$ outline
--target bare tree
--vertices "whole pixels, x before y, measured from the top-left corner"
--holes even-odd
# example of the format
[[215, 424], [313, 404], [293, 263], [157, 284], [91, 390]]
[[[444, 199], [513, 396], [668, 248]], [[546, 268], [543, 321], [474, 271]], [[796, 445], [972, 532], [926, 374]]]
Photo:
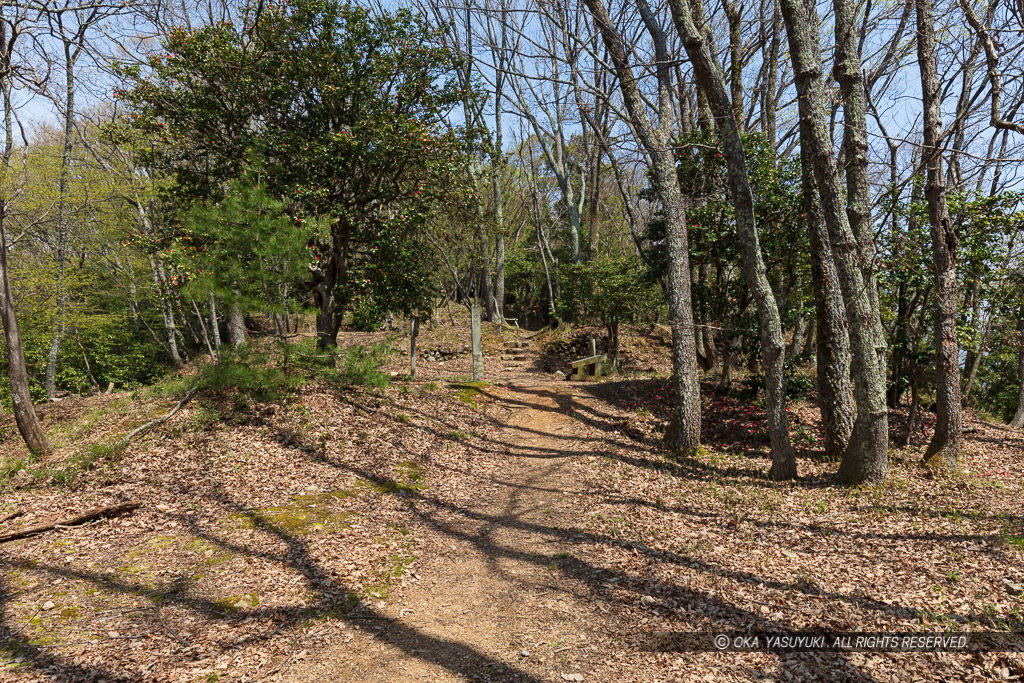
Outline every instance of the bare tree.
[[[18, 189], [5, 183], [0, 200], [0, 320], [3, 324], [8, 361], [8, 377], [10, 382], [14, 416], [18, 429], [30, 451], [40, 454], [50, 453], [53, 448], [39, 422], [31, 398], [22, 340], [16, 314], [14, 297], [10, 283], [8, 261], [8, 243], [5, 228], [5, 222], [12, 195]], [[11, 178], [14, 149], [14, 104], [12, 100], [12, 89], [15, 72], [15, 44], [22, 32], [22, 22], [24, 15], [19, 14], [17, 8], [10, 10], [0, 2], [0, 92], [2, 96], [4, 135], [3, 155], [0, 161], [4, 177]]]
[[[788, 479], [797, 477], [796, 462], [789, 439], [787, 413], [784, 342], [777, 301], [768, 280], [762, 254], [754, 203], [737, 113], [742, 113], [742, 103], [731, 99], [724, 74], [705, 38], [707, 33], [697, 28], [686, 0], [669, 0], [675, 25], [691, 62], [698, 87], [705, 93], [720, 133], [740, 241], [743, 270], [757, 307], [766, 381], [767, 410], [772, 454], [771, 477], [778, 479]], [[739, 10], [733, 10], [737, 15], [729, 21], [732, 50], [737, 48], [739, 29]], [[645, 0], [637, 0], [645, 21], [655, 21]], [[740, 79], [736, 64], [740, 56], [733, 54], [733, 84]], [[742, 97], [741, 89], [734, 85], [731, 98]]]
[[933, 319], [936, 366], [935, 382], [937, 414], [935, 430], [924, 456], [924, 463], [929, 466], [955, 468], [962, 441], [963, 418], [961, 408], [959, 350], [956, 328], [957, 298], [957, 256], [958, 238], [951, 223], [947, 202], [941, 143], [942, 127], [938, 69], [936, 60], [933, 9], [931, 0], [916, 0], [917, 26], [917, 46], [922, 88], [924, 158], [926, 170], [925, 196], [928, 207], [934, 275], [932, 315]]
[[45, 15], [51, 35], [58, 41], [61, 54], [59, 60], [64, 73], [64, 96], [48, 93], [57, 105], [63, 119], [63, 140], [58, 185], [56, 256], [57, 260], [56, 293], [56, 319], [46, 364], [44, 385], [49, 398], [53, 400], [56, 390], [56, 369], [61, 347], [65, 335], [68, 296], [66, 274], [69, 247], [71, 210], [70, 201], [70, 181], [72, 173], [72, 156], [75, 144], [76, 110], [75, 104], [76, 86], [76, 68], [87, 46], [87, 38], [94, 26], [120, 11], [124, 6], [109, 2], [84, 3], [78, 0], [47, 4]]
[[828, 96], [824, 82], [818, 20], [814, 7], [795, 0], [780, 0], [790, 46], [798, 95], [801, 148], [806, 147], [821, 202], [823, 219], [827, 227], [848, 320], [851, 345], [851, 370], [857, 415], [853, 430], [837, 476], [840, 481], [852, 483], [879, 483], [885, 479], [888, 462], [888, 416], [885, 398], [884, 366], [880, 364], [877, 350], [881, 342], [874, 339], [879, 328], [880, 311], [871, 298], [862, 267], [860, 246], [848, 220], [828, 123]]
[[672, 350], [675, 401], [673, 418], [664, 438], [669, 447], [687, 454], [696, 451], [700, 440], [700, 389], [698, 381], [695, 337], [694, 333], [685, 205], [678, 181], [671, 141], [674, 133], [670, 99], [671, 79], [664, 38], [654, 26], [650, 25], [658, 60], [658, 126], [650, 120], [622, 38], [601, 0], [584, 0], [608, 51], [633, 128], [650, 158], [654, 189], [660, 201], [666, 229], [669, 310], [673, 333]]

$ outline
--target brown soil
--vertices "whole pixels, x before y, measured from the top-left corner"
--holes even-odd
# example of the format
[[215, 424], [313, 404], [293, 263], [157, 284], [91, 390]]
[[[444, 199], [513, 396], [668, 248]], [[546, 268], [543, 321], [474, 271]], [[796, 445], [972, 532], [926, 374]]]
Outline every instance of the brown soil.
[[284, 679], [299, 681], [346, 680], [556, 680], [590, 667], [587, 660], [596, 643], [606, 637], [599, 607], [583, 577], [568, 576], [557, 568], [569, 560], [572, 545], [564, 532], [573, 522], [563, 514], [552, 514], [558, 502], [581, 494], [566, 465], [583, 447], [576, 439], [580, 426], [561, 407], [573, 394], [563, 385], [512, 386], [493, 395], [494, 406], [509, 411], [509, 425], [493, 434], [492, 443], [505, 447], [504, 465], [490, 474], [481, 495], [464, 507], [442, 506], [423, 509], [424, 522], [443, 533], [449, 543], [438, 556], [421, 566], [391, 602], [363, 621], [351, 641], [330, 648], [285, 672]]
[[[672, 400], [664, 379], [615, 377], [597, 384], [554, 383], [539, 367], [539, 340], [533, 340], [527, 362], [513, 371], [497, 368], [486, 385], [438, 382], [450, 370], [435, 362], [425, 377], [376, 391], [307, 386], [282, 404], [195, 403], [111, 464], [92, 466], [72, 486], [43, 481], [4, 491], [0, 517], [15, 509], [26, 513], [4, 528], [29, 525], [104, 504], [138, 499], [144, 506], [131, 516], [0, 545], [0, 680], [116, 681], [616, 681], [1019, 680], [1024, 674], [1021, 653], [743, 653], [651, 651], [661, 632], [827, 629], [841, 631], [1024, 630], [1024, 515], [1024, 435], [974, 419], [957, 476], [937, 475], [919, 467], [921, 444], [893, 453], [890, 478], [883, 487], [851, 489], [831, 485], [835, 464], [821, 459], [817, 410], [808, 400], [791, 403], [791, 433], [799, 454], [800, 481], [769, 481], [763, 412], [749, 395], [717, 396], [705, 386], [703, 452], [690, 459], [673, 460], [658, 446]], [[173, 398], [132, 399], [126, 394], [44, 406], [45, 419], [65, 426], [56, 461], [74, 454], [85, 438], [108, 443], [138, 422], [166, 411]]]

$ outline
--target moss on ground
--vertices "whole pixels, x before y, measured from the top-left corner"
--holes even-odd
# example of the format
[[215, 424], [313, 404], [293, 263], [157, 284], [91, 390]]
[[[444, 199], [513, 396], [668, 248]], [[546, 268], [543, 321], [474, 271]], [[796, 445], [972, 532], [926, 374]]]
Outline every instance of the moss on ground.
[[450, 383], [449, 388], [454, 390], [456, 399], [463, 402], [471, 405], [474, 409], [477, 408], [477, 400], [481, 398], [483, 393], [482, 389], [488, 384], [479, 380], [478, 382], [470, 382]]
[[354, 513], [347, 511], [337, 512], [332, 509], [334, 502], [354, 496], [352, 491], [341, 490], [330, 492], [298, 495], [287, 504], [256, 509], [250, 512], [230, 515], [229, 519], [238, 528], [260, 528], [300, 536], [318, 531], [337, 532], [350, 527], [350, 520]]

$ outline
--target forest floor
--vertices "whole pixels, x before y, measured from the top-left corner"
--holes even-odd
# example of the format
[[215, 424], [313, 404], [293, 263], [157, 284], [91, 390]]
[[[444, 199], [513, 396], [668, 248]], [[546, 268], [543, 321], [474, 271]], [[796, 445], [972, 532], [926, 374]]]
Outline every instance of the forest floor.
[[[909, 449], [893, 452], [890, 479], [880, 488], [835, 488], [828, 480], [836, 465], [820, 458], [816, 409], [806, 400], [793, 400], [790, 423], [802, 477], [797, 482], [771, 482], [762, 411], [755, 396], [704, 394], [704, 451], [689, 460], [669, 459], [658, 445], [669, 407], [663, 348], [654, 334], [635, 334], [626, 343], [628, 375], [593, 384], [556, 382], [548, 372], [560, 364], [549, 338], [530, 340], [527, 362], [512, 368], [489, 357], [486, 383], [466, 382], [465, 356], [420, 365], [417, 382], [399, 378], [386, 389], [341, 389], [314, 382], [273, 403], [224, 396], [196, 399], [166, 424], [113, 458], [103, 446], [173, 405], [176, 397], [156, 390], [67, 400], [41, 409], [59, 452], [16, 472], [21, 454], [8, 422], [0, 462], [7, 468], [0, 515], [25, 514], [0, 524], [0, 534], [107, 504], [137, 500], [143, 507], [125, 516], [0, 545], [0, 680], [212, 681], [431, 680], [611, 681], [834, 680], [879, 681], [1019, 680], [1024, 674], [1021, 653], [683, 652], [664, 647], [664, 633], [802, 629], [850, 631], [1024, 630], [1024, 433], [973, 419], [959, 475], [938, 477], [918, 467], [923, 433]], [[490, 357], [497, 356], [503, 340], [490, 334]], [[347, 342], [379, 340], [354, 333]]]

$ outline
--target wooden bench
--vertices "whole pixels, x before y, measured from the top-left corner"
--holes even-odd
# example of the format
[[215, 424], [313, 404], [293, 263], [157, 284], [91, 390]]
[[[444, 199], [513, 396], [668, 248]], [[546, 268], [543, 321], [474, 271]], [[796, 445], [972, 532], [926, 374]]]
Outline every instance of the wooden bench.
[[576, 381], [599, 381], [602, 377], [602, 364], [608, 360], [606, 354], [600, 354], [570, 362], [571, 372], [568, 379]]

